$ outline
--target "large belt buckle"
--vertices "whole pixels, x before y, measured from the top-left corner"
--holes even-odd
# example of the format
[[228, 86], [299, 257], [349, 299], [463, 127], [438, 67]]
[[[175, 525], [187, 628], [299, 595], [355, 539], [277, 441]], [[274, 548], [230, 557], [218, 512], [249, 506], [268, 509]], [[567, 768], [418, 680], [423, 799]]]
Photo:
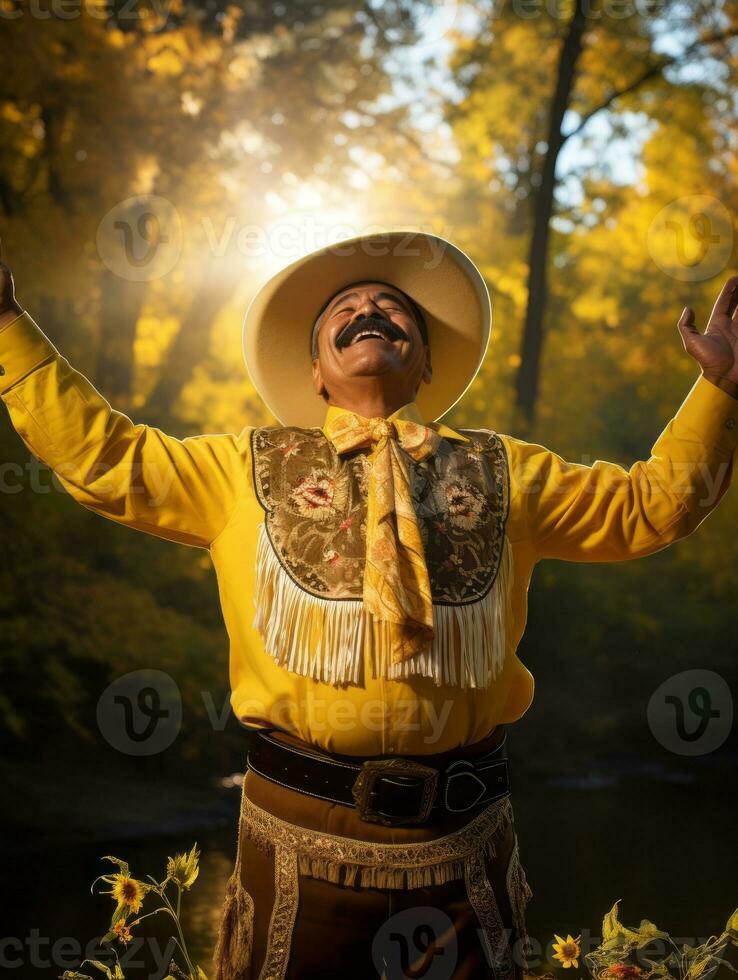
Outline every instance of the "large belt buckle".
[[[428, 819], [434, 803], [438, 782], [438, 772], [433, 768], [398, 757], [387, 760], [365, 760], [352, 788], [352, 794], [361, 819], [389, 826], [422, 823]], [[373, 798], [376, 794], [375, 785], [380, 778], [392, 779], [396, 777], [409, 777], [423, 779], [420, 805], [418, 813], [410, 816], [400, 815], [394, 816], [377, 811], [373, 805]]]

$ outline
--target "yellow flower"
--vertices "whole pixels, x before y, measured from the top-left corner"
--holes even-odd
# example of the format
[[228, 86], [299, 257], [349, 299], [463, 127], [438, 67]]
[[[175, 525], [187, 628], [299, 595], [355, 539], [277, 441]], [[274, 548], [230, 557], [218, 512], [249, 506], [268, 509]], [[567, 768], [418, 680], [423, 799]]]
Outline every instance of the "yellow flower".
[[196, 844], [188, 854], [178, 854], [173, 858], [169, 857], [167, 865], [167, 876], [174, 881], [178, 883], [181, 888], [185, 889], [189, 889], [198, 877], [199, 871], [199, 852]]
[[554, 953], [554, 958], [560, 961], [564, 968], [574, 967], [578, 968], [579, 964], [578, 959], [581, 953], [580, 944], [581, 936], [574, 939], [571, 935], [567, 935], [566, 940], [555, 934], [556, 942], [553, 947]]
[[114, 878], [112, 893], [119, 906], [125, 906], [129, 908], [131, 913], [137, 913], [140, 909], [147, 889], [141, 882], [118, 873]]
[[132, 940], [132, 933], [125, 921], [121, 920], [113, 925], [113, 931], [116, 935], [116, 939], [123, 944], [129, 944]]

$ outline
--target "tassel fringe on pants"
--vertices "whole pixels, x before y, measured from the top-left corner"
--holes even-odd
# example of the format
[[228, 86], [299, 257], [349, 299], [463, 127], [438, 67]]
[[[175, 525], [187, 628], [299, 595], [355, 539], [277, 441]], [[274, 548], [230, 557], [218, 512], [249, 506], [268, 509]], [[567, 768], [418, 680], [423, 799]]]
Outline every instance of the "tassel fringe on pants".
[[346, 980], [403, 980], [407, 977], [423, 977], [427, 980], [522, 980], [527, 942], [524, 910], [531, 893], [521, 866], [510, 798], [505, 797], [470, 815], [445, 813], [430, 826], [388, 827], [363, 821], [355, 810], [287, 789], [248, 770], [244, 779], [236, 864], [226, 894], [215, 957], [214, 980]]

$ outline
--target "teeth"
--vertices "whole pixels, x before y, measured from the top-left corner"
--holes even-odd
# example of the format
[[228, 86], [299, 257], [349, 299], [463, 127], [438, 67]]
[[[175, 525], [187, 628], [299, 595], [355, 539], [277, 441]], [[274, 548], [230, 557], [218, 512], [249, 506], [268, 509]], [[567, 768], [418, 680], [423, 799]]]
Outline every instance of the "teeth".
[[377, 331], [363, 331], [355, 337], [352, 343], [355, 343], [364, 338], [369, 337], [375, 337], [381, 339], [387, 339], [384, 335]]

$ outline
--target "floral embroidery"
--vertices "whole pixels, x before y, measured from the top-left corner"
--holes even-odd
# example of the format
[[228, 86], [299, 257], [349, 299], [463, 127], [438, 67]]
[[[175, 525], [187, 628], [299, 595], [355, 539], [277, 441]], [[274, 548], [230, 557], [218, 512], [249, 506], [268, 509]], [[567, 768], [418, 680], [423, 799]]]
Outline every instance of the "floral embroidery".
[[324, 560], [330, 564], [335, 565], [340, 563], [340, 554], [334, 549], [328, 549], [324, 554]]
[[311, 517], [318, 520], [328, 518], [334, 509], [334, 502], [336, 494], [336, 482], [326, 473], [313, 469], [310, 474], [299, 478], [293, 487], [291, 494], [292, 499], [295, 503], [300, 514], [305, 517]]
[[464, 479], [447, 484], [446, 493], [448, 504], [448, 517], [457, 526], [470, 530], [476, 527], [479, 523], [484, 504], [484, 500], [478, 490], [470, 484], [468, 480]]
[[[367, 479], [371, 466], [367, 453], [361, 451], [340, 457], [320, 428], [268, 427], [255, 429], [251, 435], [256, 493], [265, 513], [265, 526], [278, 561], [296, 585], [313, 596], [326, 599], [361, 600], [366, 553]], [[419, 462], [409, 462], [413, 503], [419, 521], [434, 603], [461, 604], [482, 600], [494, 584], [502, 557], [509, 495], [507, 460], [502, 440], [493, 432], [485, 430], [462, 430], [484, 450], [477, 455], [469, 454], [469, 444], [444, 438], [437, 453]]]

